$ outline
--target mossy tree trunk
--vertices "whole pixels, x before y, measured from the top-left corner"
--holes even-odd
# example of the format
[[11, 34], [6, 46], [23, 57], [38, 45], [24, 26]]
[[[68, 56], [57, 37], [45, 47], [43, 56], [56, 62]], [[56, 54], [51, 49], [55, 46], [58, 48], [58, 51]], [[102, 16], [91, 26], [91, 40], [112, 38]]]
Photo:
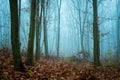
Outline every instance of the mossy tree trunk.
[[30, 28], [29, 37], [28, 44], [27, 57], [27, 63], [26, 61], [27, 65], [33, 66], [34, 64], [34, 41], [35, 27], [35, 22], [36, 18], [35, 18], [36, 4], [36, 0], [31, 0], [31, 10], [30, 23]]
[[99, 37], [100, 39], [99, 35], [99, 31], [98, 20], [98, 15], [97, 4], [97, 0], [93, 0], [93, 31], [94, 45], [94, 52], [93, 50], [94, 54], [94, 65], [95, 67], [100, 66], [100, 53], [99, 42]]
[[17, 71], [24, 71], [24, 67], [22, 61], [20, 53], [20, 46], [19, 31], [19, 27], [18, 12], [18, 4], [17, 6], [18, 2], [17, 1], [19, 0], [9, 0], [10, 4], [10, 10], [11, 14], [10, 12], [11, 16], [11, 42], [13, 55], [14, 65], [14, 69]]

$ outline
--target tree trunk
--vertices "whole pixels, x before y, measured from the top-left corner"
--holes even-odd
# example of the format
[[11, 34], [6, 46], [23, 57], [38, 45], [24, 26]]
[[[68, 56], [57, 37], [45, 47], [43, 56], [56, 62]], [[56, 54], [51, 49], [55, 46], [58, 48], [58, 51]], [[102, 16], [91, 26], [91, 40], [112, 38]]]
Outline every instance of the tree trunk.
[[34, 53], [33, 55], [34, 49], [34, 41], [35, 27], [35, 19], [36, 21], [35, 14], [36, 9], [35, 11], [36, 7], [36, 0], [31, 0], [31, 11], [30, 24], [30, 28], [29, 37], [28, 44], [27, 57], [27, 64], [31, 66], [35, 65], [34, 64], [34, 58], [33, 60], [34, 57]]
[[94, 65], [95, 67], [100, 66], [100, 57], [99, 59], [100, 55], [100, 51], [99, 44], [99, 37], [100, 39], [99, 34], [98, 20], [98, 15], [97, 4], [97, 0], [93, 0], [93, 31], [94, 45], [94, 52], [93, 50], [94, 54]]
[[120, 55], [120, 12], [119, 8], [120, 0], [118, 0], [117, 7], [117, 14], [118, 18], [117, 23], [117, 51], [116, 55], [117, 61], [119, 61]]
[[58, 30], [57, 43], [57, 57], [59, 57], [59, 53], [60, 43], [60, 14], [61, 4], [61, 0], [58, 0]]
[[46, 0], [42, 0], [42, 3], [44, 7], [43, 8], [43, 19], [44, 31], [44, 41], [45, 53], [46, 58], [48, 58], [48, 45], [47, 32], [47, 27], [46, 14], [46, 7], [45, 3], [48, 3], [44, 1]]
[[[40, 32], [40, 27], [41, 27], [41, 20], [42, 20], [42, 7], [43, 7], [42, 4], [41, 4], [41, 12], [40, 12], [40, 17], [39, 17], [39, 7], [37, 7], [37, 9], [36, 9], [36, 17], [37, 17], [37, 21], [36, 21], [36, 55], [35, 56], [35, 60], [38, 61], [40, 57], [41, 49], [40, 49], [40, 33], [42, 33]], [[37, 5], [39, 5], [39, 0], [37, 0]], [[41, 3], [42, 3], [42, 2]]]
[[17, 0], [8, 0], [10, 1], [10, 5], [11, 19], [11, 42], [13, 55], [14, 65], [14, 69], [17, 71], [24, 71], [24, 67], [22, 61], [20, 53], [20, 46], [19, 33], [19, 26], [18, 13], [18, 5], [16, 4], [18, 4]]

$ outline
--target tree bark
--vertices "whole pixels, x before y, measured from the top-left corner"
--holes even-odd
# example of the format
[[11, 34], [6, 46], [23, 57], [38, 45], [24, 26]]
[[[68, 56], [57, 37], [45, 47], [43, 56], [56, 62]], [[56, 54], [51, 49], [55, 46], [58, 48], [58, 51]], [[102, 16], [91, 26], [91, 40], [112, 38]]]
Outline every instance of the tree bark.
[[93, 36], [94, 40], [93, 38], [94, 42], [94, 52], [93, 50], [94, 54], [94, 65], [95, 67], [100, 66], [100, 57], [99, 59], [100, 54], [99, 41], [100, 36], [99, 38], [99, 33], [98, 20], [98, 15], [97, 4], [97, 0], [93, 0]]
[[48, 58], [48, 45], [47, 32], [47, 27], [46, 14], [46, 6], [48, 6], [44, 3], [48, 3], [44, 0], [42, 0], [43, 8], [43, 20], [44, 32], [44, 41], [45, 53], [46, 58]]
[[36, 0], [31, 0], [31, 10], [30, 23], [30, 28], [29, 37], [28, 44], [27, 57], [27, 65], [33, 66], [34, 64], [34, 53], [33, 55], [34, 51], [34, 41], [35, 27], [35, 19], [36, 21], [35, 14], [36, 9], [35, 11], [36, 7]]
[[61, 0], [58, 0], [57, 4], [58, 2], [58, 30], [57, 43], [57, 57], [59, 57], [59, 53], [60, 43], [60, 16], [61, 4]]
[[117, 51], [116, 55], [117, 61], [119, 61], [120, 55], [120, 12], [119, 8], [120, 0], [118, 0], [117, 5], [117, 14], [118, 18], [117, 23], [117, 31], [116, 29], [117, 33], [117, 50], [116, 53]]
[[19, 26], [18, 11], [18, 5], [16, 4], [18, 4], [17, 0], [9, 0], [10, 4], [11, 19], [11, 42], [13, 55], [14, 65], [14, 69], [17, 71], [24, 71], [24, 67], [22, 61], [22, 59], [20, 53], [20, 43], [19, 30]]
[[[40, 26], [41, 27], [42, 13], [42, 6], [43, 8], [42, 3], [41, 1], [41, 7], [40, 18], [39, 15], [39, 9], [40, 11], [39, 7], [37, 7], [36, 12], [37, 21], [36, 22], [36, 49], [35, 60], [38, 61], [39, 60], [41, 51], [40, 46], [40, 37], [41, 33], [40, 35], [41, 31], [40, 28], [41, 30]], [[37, 5], [39, 5], [39, 0], [37, 0]]]

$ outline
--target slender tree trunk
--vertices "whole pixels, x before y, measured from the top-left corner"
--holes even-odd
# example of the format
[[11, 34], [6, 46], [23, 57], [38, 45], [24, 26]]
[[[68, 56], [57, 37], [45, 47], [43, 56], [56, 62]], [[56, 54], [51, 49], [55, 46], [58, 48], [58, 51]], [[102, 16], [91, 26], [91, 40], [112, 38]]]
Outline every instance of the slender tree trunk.
[[40, 30], [39, 19], [39, 0], [35, 0], [37, 1], [36, 4], [36, 26], [35, 24], [36, 30], [36, 49], [35, 60], [38, 61], [40, 56], [40, 43], [39, 36], [40, 38], [39, 34]]
[[87, 55], [85, 50], [84, 47], [84, 35], [85, 27], [85, 23], [87, 19], [87, 14], [88, 8], [87, 10], [88, 5], [88, 1], [86, 1], [86, 5], [85, 10], [83, 22], [83, 28], [82, 26], [83, 29], [82, 30], [81, 41], [83, 54], [84, 60], [87, 60], [88, 57], [85, 55]]
[[[84, 55], [84, 34], [82, 33], [83, 31], [81, 33], [81, 46], [83, 54]], [[84, 56], [84, 57], [85, 57], [86, 56]]]
[[[42, 8], [43, 7], [42, 4], [41, 4], [41, 12], [40, 12], [40, 17], [39, 17], [39, 7], [37, 7], [37, 9], [36, 9], [36, 17], [37, 17], [37, 21], [36, 21], [36, 55], [35, 55], [35, 58], [37, 62], [39, 59], [40, 58], [41, 49], [40, 49], [40, 35], [42, 35], [40, 34], [41, 33], [40, 27], [41, 27], [41, 20], [42, 20]], [[37, 0], [37, 5], [39, 5], [39, 0]], [[42, 2], [41, 3], [42, 3]]]
[[11, 19], [11, 42], [13, 54], [14, 65], [14, 69], [18, 71], [24, 71], [24, 67], [22, 61], [20, 53], [20, 46], [19, 33], [19, 25], [18, 12], [18, 5], [16, 4], [18, 4], [17, 0], [8, 0], [10, 1], [10, 5]]
[[59, 53], [60, 43], [60, 16], [61, 4], [61, 0], [58, 0], [58, 30], [57, 43], [57, 57], [59, 57]]
[[34, 64], [34, 58], [33, 60], [34, 57], [34, 53], [33, 55], [34, 49], [34, 40], [35, 26], [35, 19], [36, 21], [35, 17], [35, 13], [36, 9], [35, 11], [36, 7], [36, 0], [31, 0], [31, 11], [30, 24], [30, 28], [29, 37], [28, 44], [27, 57], [27, 64], [31, 66], [35, 65]]
[[118, 0], [117, 5], [117, 15], [118, 13], [117, 17], [118, 15], [117, 26], [117, 51], [116, 55], [117, 61], [119, 61], [120, 55], [120, 12], [119, 8], [120, 0]]
[[100, 66], [100, 57], [99, 59], [100, 55], [100, 51], [99, 44], [99, 37], [100, 39], [99, 34], [98, 20], [98, 15], [97, 4], [97, 0], [93, 0], [93, 31], [94, 45], [94, 52], [93, 50], [94, 54], [94, 65], [95, 67]]
[[19, 0], [19, 25], [20, 27], [21, 19], [21, 0]]
[[48, 45], [47, 32], [47, 27], [46, 14], [46, 6], [48, 6], [44, 4], [48, 2], [45, 2], [45, 0], [42, 0], [42, 3], [44, 7], [43, 8], [43, 17], [44, 21], [43, 19], [44, 31], [44, 41], [45, 53], [46, 58], [48, 58]]

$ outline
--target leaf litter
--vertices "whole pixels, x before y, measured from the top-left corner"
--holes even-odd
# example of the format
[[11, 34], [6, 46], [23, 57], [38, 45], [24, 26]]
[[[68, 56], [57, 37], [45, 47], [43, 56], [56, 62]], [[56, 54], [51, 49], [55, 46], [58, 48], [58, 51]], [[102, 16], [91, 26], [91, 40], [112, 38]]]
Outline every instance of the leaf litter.
[[115, 68], [109, 67], [105, 67], [99, 66], [101, 67], [94, 68], [93, 65], [78, 64], [74, 64], [66, 62], [62, 60], [48, 59], [41, 58], [38, 62], [35, 62], [35, 65], [32, 67], [25, 65], [25, 57], [22, 57], [23, 62], [25, 67], [26, 67], [26, 71], [24, 72], [19, 72], [14, 70], [14, 68], [12, 56], [11, 54], [4, 54], [0, 53], [0, 80], [120, 80], [120, 70]]

